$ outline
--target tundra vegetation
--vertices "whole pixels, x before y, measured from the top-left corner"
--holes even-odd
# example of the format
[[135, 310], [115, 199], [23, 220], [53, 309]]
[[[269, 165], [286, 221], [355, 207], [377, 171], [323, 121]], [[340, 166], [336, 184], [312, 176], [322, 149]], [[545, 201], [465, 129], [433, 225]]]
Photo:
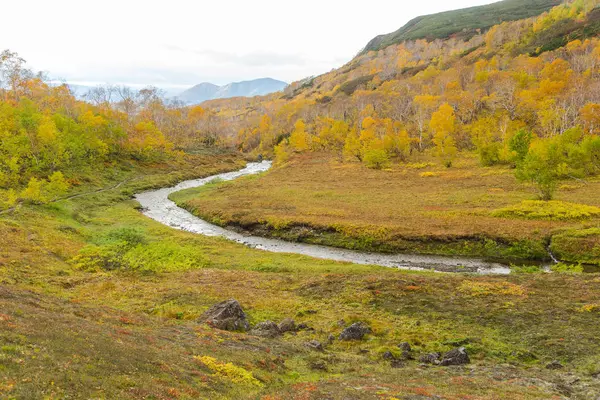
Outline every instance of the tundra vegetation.
[[[412, 39], [363, 53], [339, 70], [290, 85], [285, 92], [257, 98], [218, 100], [191, 107], [165, 102], [156, 89], [97, 88], [79, 102], [65, 86], [52, 85], [26, 67], [19, 55], [5, 50], [0, 61], [0, 398], [262, 399], [498, 399], [597, 398], [600, 394], [600, 342], [595, 328], [600, 322], [600, 277], [581, 272], [600, 261], [600, 97], [600, 42], [597, 37], [600, 14], [597, 0], [567, 1], [541, 14], [476, 31], [466, 37], [451, 35]], [[189, 179], [238, 169], [258, 156], [275, 157], [275, 168], [264, 174], [173, 194], [174, 201], [218, 224], [272, 236], [358, 249], [486, 256], [522, 261], [546, 259], [549, 251], [562, 261], [549, 273], [522, 262], [507, 277], [405, 271], [264, 252], [220, 239], [177, 231], [142, 216], [132, 194]], [[214, 324], [222, 317], [242, 319], [236, 324]]]

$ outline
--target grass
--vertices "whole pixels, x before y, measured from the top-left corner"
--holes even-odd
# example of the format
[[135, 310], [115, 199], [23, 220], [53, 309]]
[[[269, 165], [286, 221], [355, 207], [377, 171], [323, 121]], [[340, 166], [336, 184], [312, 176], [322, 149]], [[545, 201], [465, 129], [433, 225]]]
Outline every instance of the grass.
[[[260, 235], [363, 250], [481, 256], [519, 261], [529, 259], [543, 260], [547, 258], [546, 246], [554, 235], [584, 225], [597, 227], [600, 221], [597, 211], [600, 201], [596, 194], [600, 188], [600, 182], [596, 181], [559, 192], [557, 202], [543, 204], [530, 201], [534, 196], [533, 188], [518, 183], [514, 176], [514, 171], [507, 167], [479, 167], [476, 159], [466, 154], [450, 170], [428, 160], [406, 166], [398, 165], [386, 171], [374, 171], [358, 164], [341, 164], [334, 158], [318, 155], [302, 155], [260, 177], [252, 177], [173, 194], [172, 199], [194, 212], [220, 225], [240, 227]], [[516, 211], [530, 218], [514, 218]]]
[[[234, 158], [217, 158], [198, 168], [181, 165], [124, 172], [129, 182], [117, 189], [43, 206], [21, 206], [16, 212], [0, 216], [0, 233], [4, 239], [0, 260], [0, 398], [296, 399], [403, 398], [544, 399], [567, 394], [574, 398], [590, 398], [600, 394], [600, 386], [594, 377], [600, 370], [600, 342], [592, 327], [600, 323], [598, 278], [594, 275], [560, 274], [519, 274], [506, 277], [455, 275], [410, 272], [312, 259], [305, 256], [267, 253], [230, 242], [174, 230], [142, 216], [130, 193], [174, 182], [177, 178], [209, 175], [225, 169], [234, 169], [244, 161]], [[252, 323], [290, 317], [315, 329], [277, 339], [263, 339], [244, 334], [217, 331], [197, 322], [199, 316], [215, 302], [234, 297], [240, 301]], [[418, 354], [466, 346], [474, 364], [458, 368], [423, 368], [411, 360], [402, 368], [393, 368], [381, 355], [407, 340]], [[375, 332], [363, 342], [351, 343], [326, 341], [353, 321], [366, 321]], [[82, 268], [77, 261], [91, 249], [115, 253], [124, 261]], [[317, 339], [326, 345], [324, 354], [307, 349], [303, 343]], [[545, 370], [545, 364], [558, 358], [566, 366], [565, 372]], [[337, 192], [336, 187], [319, 189], [321, 198], [327, 199]], [[277, 171], [244, 182], [259, 183]], [[209, 190], [221, 190], [223, 184], [216, 184]]]

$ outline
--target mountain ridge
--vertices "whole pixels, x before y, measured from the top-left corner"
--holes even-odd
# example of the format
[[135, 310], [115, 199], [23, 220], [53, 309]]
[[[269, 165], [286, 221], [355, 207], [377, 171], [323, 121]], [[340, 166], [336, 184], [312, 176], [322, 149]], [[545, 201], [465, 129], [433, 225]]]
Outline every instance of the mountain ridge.
[[562, 3], [562, 0], [504, 0], [489, 4], [421, 16], [413, 19], [399, 29], [391, 33], [379, 35], [374, 38], [366, 45], [361, 54], [382, 49], [408, 40], [427, 39], [431, 40], [447, 38], [453, 35], [460, 35], [468, 38], [479, 31], [488, 29], [499, 23], [519, 20], [539, 15]]
[[179, 94], [177, 98], [187, 104], [198, 104], [203, 102], [209, 100], [237, 97], [251, 97], [265, 95], [282, 90], [289, 85], [285, 82], [269, 78], [259, 78], [254, 80], [234, 82], [221, 86], [206, 82], [201, 83], [190, 88]]

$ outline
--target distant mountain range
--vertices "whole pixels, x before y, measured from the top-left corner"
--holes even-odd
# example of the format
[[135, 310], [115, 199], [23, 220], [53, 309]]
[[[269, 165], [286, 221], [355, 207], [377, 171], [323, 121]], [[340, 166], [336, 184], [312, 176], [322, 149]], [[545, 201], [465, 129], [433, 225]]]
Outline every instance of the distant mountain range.
[[249, 97], [265, 95], [282, 90], [289, 85], [284, 82], [269, 78], [259, 79], [232, 83], [222, 86], [215, 85], [211, 83], [201, 83], [183, 92], [176, 97], [186, 104], [198, 104], [208, 100], [237, 97]]

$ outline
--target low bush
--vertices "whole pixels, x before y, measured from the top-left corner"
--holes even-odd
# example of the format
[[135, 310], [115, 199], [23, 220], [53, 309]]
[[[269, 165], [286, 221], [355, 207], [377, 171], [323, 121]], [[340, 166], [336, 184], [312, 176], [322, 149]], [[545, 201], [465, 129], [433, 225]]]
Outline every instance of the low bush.
[[513, 218], [536, 219], [559, 221], [566, 220], [576, 220], [587, 219], [600, 215], [600, 208], [592, 206], [558, 201], [538, 201], [528, 200], [516, 205], [497, 210], [492, 212], [492, 216], [496, 217]]

